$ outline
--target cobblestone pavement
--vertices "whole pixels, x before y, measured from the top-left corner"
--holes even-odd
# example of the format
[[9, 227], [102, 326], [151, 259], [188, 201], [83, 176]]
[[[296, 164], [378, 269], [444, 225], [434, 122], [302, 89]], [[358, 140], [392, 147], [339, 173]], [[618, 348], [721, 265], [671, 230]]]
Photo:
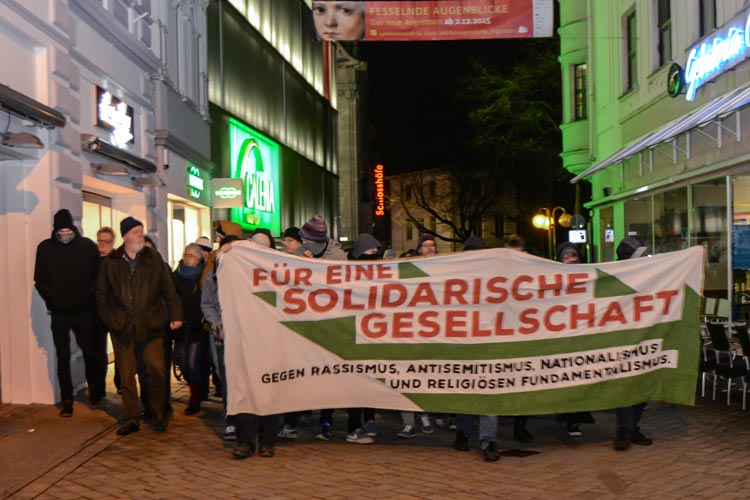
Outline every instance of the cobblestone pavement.
[[[116, 436], [116, 421], [121, 411], [118, 397], [110, 393], [109, 401], [102, 410], [89, 410], [81, 397], [73, 419], [60, 419], [54, 407], [0, 407], [0, 470], [16, 470], [15, 481], [8, 472], [0, 476], [0, 492], [15, 498], [77, 499], [82, 498], [224, 498], [329, 499], [586, 498], [749, 498], [750, 490], [750, 412], [742, 412], [735, 399], [732, 406], [698, 397], [696, 407], [679, 407], [658, 403], [648, 405], [641, 429], [655, 440], [653, 445], [616, 453], [611, 445], [614, 414], [596, 411], [597, 424], [585, 425], [583, 438], [568, 438], [563, 423], [550, 416], [530, 418], [528, 427], [537, 440], [528, 446], [512, 441], [512, 420], [501, 417], [501, 461], [489, 464], [475, 451], [461, 453], [450, 448], [454, 433], [445, 428], [408, 440], [399, 439], [400, 417], [396, 412], [379, 412], [376, 444], [367, 446], [345, 443], [346, 413], [337, 411], [332, 442], [315, 442], [316, 423], [300, 428], [298, 441], [280, 443], [273, 459], [254, 457], [241, 461], [230, 459], [233, 444], [221, 440], [223, 427], [220, 402], [213, 397], [198, 416], [184, 416], [187, 388], [176, 383], [173, 401], [175, 413], [167, 433], [158, 433], [143, 424], [140, 432], [124, 437]], [[31, 435], [23, 424], [45, 412], [55, 416], [44, 423], [44, 431], [55, 438], [23, 444]], [[50, 455], [62, 457], [27, 480], [17, 472]], [[76, 432], [83, 436], [77, 446], [68, 441]]]

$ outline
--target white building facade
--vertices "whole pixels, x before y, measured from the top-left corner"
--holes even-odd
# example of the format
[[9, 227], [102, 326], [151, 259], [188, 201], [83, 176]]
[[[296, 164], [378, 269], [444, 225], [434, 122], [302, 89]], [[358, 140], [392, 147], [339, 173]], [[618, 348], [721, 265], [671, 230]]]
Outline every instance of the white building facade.
[[[142, 221], [161, 254], [172, 264], [180, 258], [183, 246], [203, 235], [210, 236], [210, 136], [208, 119], [205, 0], [5, 0], [0, 3], [0, 128], [4, 132], [0, 151], [0, 250], [6, 258], [0, 260], [0, 398], [3, 403], [54, 403], [58, 398], [54, 348], [47, 311], [34, 287], [33, 276], [36, 246], [51, 235], [53, 214], [61, 208], [69, 209], [83, 235], [93, 240], [100, 226], [113, 227], [120, 245], [119, 221], [129, 214]], [[83, 358], [75, 347], [73, 361], [74, 386], [84, 386]]]

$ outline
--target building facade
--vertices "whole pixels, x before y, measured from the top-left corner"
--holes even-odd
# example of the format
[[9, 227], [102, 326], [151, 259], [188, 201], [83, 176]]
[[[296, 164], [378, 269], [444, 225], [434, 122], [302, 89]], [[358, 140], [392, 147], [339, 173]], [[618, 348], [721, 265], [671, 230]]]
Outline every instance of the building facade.
[[750, 5], [744, 0], [560, 0], [561, 63], [564, 94], [563, 159], [565, 167], [576, 176], [573, 182], [591, 182], [593, 197], [585, 206], [590, 210], [592, 224], [590, 228], [596, 261], [614, 260], [616, 244], [627, 235], [639, 236], [655, 254], [702, 244], [706, 249], [704, 290], [712, 308], [705, 313], [746, 319], [750, 311], [750, 110]]
[[[114, 226], [119, 245], [119, 221], [128, 214], [142, 220], [164, 258], [174, 261], [173, 247], [181, 253], [184, 243], [209, 232], [210, 211], [207, 184], [211, 173], [207, 91], [205, 1], [157, 2], [149, 0], [82, 0], [27, 1], [9, 0], [0, 3], [0, 64], [4, 69], [0, 78], [0, 121], [4, 130], [0, 150], [0, 231], [5, 257], [0, 264], [0, 386], [1, 402], [24, 403], [53, 403], [58, 397], [54, 350], [47, 311], [32, 282], [36, 245], [51, 235], [53, 214], [61, 208], [69, 209], [84, 236], [94, 239], [99, 226]], [[83, 386], [83, 360], [72, 339], [73, 350], [74, 385]]]
[[214, 209], [214, 218], [234, 220], [248, 232], [258, 227], [266, 227], [277, 237], [288, 227], [301, 225], [315, 214], [322, 214], [328, 223], [331, 237], [339, 237], [338, 125], [336, 79], [336, 53], [334, 43], [316, 40], [311, 11], [311, 2], [298, 0], [212, 0], [208, 8], [209, 92], [211, 125], [212, 159], [216, 167], [215, 178], [242, 178], [245, 193], [243, 202], [233, 208]]

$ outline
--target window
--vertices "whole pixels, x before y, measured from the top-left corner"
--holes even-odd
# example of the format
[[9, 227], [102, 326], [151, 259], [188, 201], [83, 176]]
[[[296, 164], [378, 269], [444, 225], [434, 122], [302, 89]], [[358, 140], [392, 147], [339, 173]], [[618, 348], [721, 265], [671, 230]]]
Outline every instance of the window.
[[587, 64], [582, 64], [574, 65], [574, 121], [586, 119], [587, 115], [586, 100], [586, 80]]
[[412, 186], [410, 185], [405, 185], [404, 188], [404, 200], [407, 201], [411, 201], [412, 199]]
[[431, 218], [430, 216], [430, 224], [429, 226], [430, 230], [433, 234], [437, 234], [437, 224], [436, 219], [433, 215]]
[[699, 0], [699, 36], [702, 37], [713, 31], [716, 27], [716, 0]]
[[428, 185], [429, 193], [430, 198], [435, 198], [436, 196], [436, 182], [434, 181], [430, 181]]
[[625, 20], [626, 42], [626, 68], [625, 91], [633, 89], [637, 84], [637, 34], [636, 13], [633, 11], [627, 15]]
[[495, 236], [499, 238], [503, 236], [505, 233], [504, 220], [504, 216], [501, 214], [496, 214], [494, 218], [494, 224], [495, 228], [494, 232]]
[[405, 230], [405, 240], [409, 241], [414, 239], [414, 227], [413, 223], [410, 221], [406, 223]]
[[670, 62], [672, 58], [671, 23], [670, 0], [657, 0], [657, 20], [658, 42], [658, 66], [660, 67]]

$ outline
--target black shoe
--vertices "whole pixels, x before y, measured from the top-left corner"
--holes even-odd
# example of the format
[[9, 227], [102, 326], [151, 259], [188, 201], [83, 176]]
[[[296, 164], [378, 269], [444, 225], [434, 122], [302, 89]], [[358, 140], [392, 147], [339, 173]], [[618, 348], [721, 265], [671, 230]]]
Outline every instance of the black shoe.
[[452, 446], [458, 451], [469, 451], [469, 439], [460, 431], [456, 431], [456, 435], [455, 440]]
[[61, 409], [60, 414], [59, 412], [60, 417], [72, 417], [73, 411], [73, 401], [71, 400], [64, 400], [61, 404]]
[[261, 445], [260, 450], [260, 456], [264, 458], [269, 458], [273, 457], [275, 452], [273, 447], [267, 447], [263, 445]]
[[189, 405], [184, 411], [185, 416], [186, 415], [194, 415], [200, 413], [201, 409], [200, 406]]
[[130, 423], [125, 423], [118, 428], [117, 434], [121, 436], [125, 436], [135, 432], [139, 432], [139, 424], [134, 422], [128, 422]]
[[492, 462], [499, 461], [500, 457], [497, 447], [497, 443], [491, 440], [486, 446], [482, 447], [481, 451], [482, 457], [483, 455], [485, 461]]
[[254, 455], [255, 451], [254, 447], [248, 444], [241, 443], [232, 451], [232, 458], [239, 460], [245, 459], [253, 455]]
[[624, 451], [629, 449], [631, 445], [631, 438], [628, 434], [623, 432], [619, 432], [616, 437], [614, 443], [614, 449], [620, 451]]
[[632, 436], [630, 442], [636, 445], [643, 446], [647, 446], [651, 445], [653, 441], [639, 431], [636, 431]]
[[524, 443], [530, 443], [534, 441], [533, 436], [524, 428], [518, 428], [514, 430], [514, 440]]

